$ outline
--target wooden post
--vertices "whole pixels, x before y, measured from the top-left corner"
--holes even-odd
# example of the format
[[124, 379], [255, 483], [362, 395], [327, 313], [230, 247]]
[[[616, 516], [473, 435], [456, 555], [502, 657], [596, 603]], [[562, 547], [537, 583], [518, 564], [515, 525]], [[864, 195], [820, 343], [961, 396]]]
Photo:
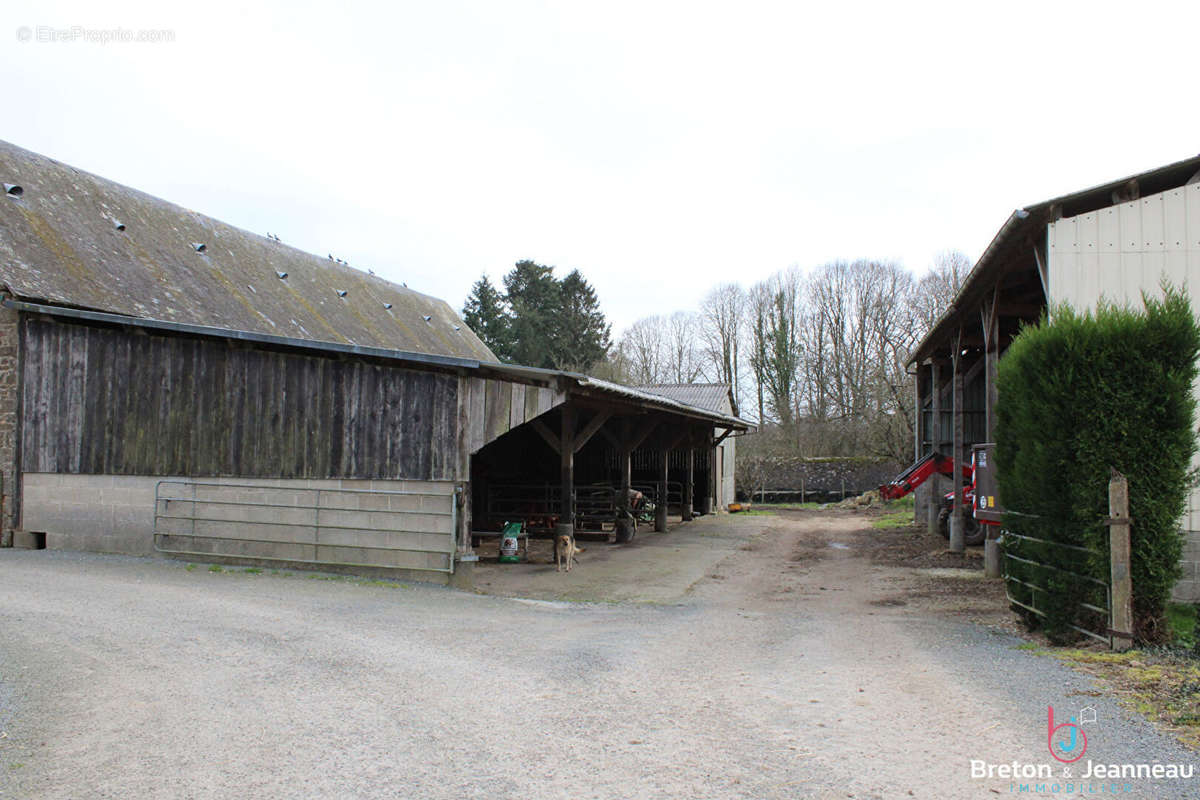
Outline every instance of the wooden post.
[[985, 304], [982, 315], [985, 349], [985, 435], [988, 442], [995, 442], [996, 405], [998, 401], [998, 390], [997, 386], [999, 338], [998, 313], [998, 298], [999, 286], [997, 286], [990, 303]]
[[[914, 437], [914, 463], [924, 456], [923, 443], [926, 432], [926, 425], [923, 412], [925, 396], [923, 390], [924, 383], [923, 378], [927, 369], [918, 363], [916, 374], [914, 378], [914, 417], [913, 421]], [[914, 502], [914, 511], [913, 522], [915, 526], [927, 522], [928, 503]], [[914, 500], [921, 498], [920, 494], [914, 495]]]
[[956, 338], [952, 364], [953, 368], [952, 413], [953, 444], [952, 448], [954, 462], [952, 479], [953, 483], [954, 498], [950, 524], [950, 551], [960, 553], [965, 551], [964, 535], [965, 531], [965, 505], [961, 473], [964, 460], [964, 415], [963, 402], [964, 372], [962, 368], [962, 331], [960, 327]]
[[560, 489], [561, 493], [557, 534], [574, 535], [574, 470], [575, 438], [575, 409], [568, 404], [563, 406], [562, 411], [560, 443]]
[[622, 421], [621, 443], [618, 452], [618, 468], [620, 472], [620, 487], [617, 505], [616, 538], [617, 542], [627, 542], [632, 540], [636, 529], [636, 522], [628, 515], [629, 503], [629, 494], [631, 486], [631, 463], [632, 449], [631, 444], [633, 436], [631, 420], [626, 419]]
[[659, 502], [655, 510], [655, 532], [665, 532], [667, 528], [668, 498], [668, 490], [669, 450], [664, 449], [660, 451], [661, 465], [658, 486]]
[[683, 488], [682, 508], [681, 517], [683, 521], [691, 521], [694, 517], [694, 447], [689, 437], [686, 452], [686, 476]]
[[[930, 364], [931, 380], [931, 439], [933, 451], [941, 451], [942, 437], [941, 393], [940, 364], [936, 358]], [[928, 507], [928, 530], [931, 535], [936, 535], [939, 515], [941, 508], [941, 480], [939, 475], [934, 474], [928, 482], [929, 486]]]
[[1115, 650], [1126, 650], [1133, 646], [1133, 633], [1130, 530], [1131, 524], [1128, 503], [1128, 483], [1126, 478], [1114, 469], [1109, 485], [1109, 509], [1111, 581], [1111, 618], [1110, 623], [1111, 647]]
[[704, 510], [705, 514], [714, 514], [717, 508], [716, 488], [717, 450], [714, 444], [714, 438], [712, 429], [710, 428], [707, 433], [707, 447], [709, 455], [708, 484], [707, 497]]

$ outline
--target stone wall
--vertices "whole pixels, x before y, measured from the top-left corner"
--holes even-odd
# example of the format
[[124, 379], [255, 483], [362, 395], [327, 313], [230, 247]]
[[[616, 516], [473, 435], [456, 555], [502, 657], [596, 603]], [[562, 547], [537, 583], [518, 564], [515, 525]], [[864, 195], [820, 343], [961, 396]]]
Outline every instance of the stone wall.
[[759, 498], [760, 490], [767, 499], [788, 500], [787, 493], [799, 493], [802, 488], [807, 499], [829, 500], [840, 497], [844, 491], [846, 496], [857, 495], [888, 482], [903, 470], [904, 466], [888, 459], [771, 457], [753, 458], [740, 457], [737, 464], [737, 484], [739, 495], [745, 497], [752, 493], [751, 500]]
[[2, 485], [0, 527], [0, 547], [11, 547], [15, 520], [17, 491], [16, 465], [19, 391], [19, 349], [18, 312], [8, 308], [0, 307], [0, 478]]

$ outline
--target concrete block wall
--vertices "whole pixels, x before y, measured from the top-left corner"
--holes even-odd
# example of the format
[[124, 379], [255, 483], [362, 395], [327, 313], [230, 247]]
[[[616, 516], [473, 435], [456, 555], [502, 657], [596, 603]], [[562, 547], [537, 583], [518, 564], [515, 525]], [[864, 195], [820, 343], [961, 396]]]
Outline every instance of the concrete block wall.
[[[318, 489], [349, 489], [386, 492], [420, 492], [420, 495], [320, 494], [321, 524], [345, 526], [328, 532], [323, 527], [321, 547], [315, 550], [315, 521], [312, 509], [204, 506], [203, 516], [215, 519], [228, 517], [230, 522], [200, 522], [195, 530], [189, 522], [173, 521], [167, 527], [189, 543], [188, 550], [201, 549], [187, 533], [214, 533], [224, 540], [209, 540], [212, 554], [251, 558], [277, 557], [307, 560], [354, 561], [366, 556], [382, 562], [378, 566], [424, 568], [445, 564], [446, 557], [437, 553], [367, 552], [364, 544], [384, 542], [384, 546], [453, 550], [451, 518], [446, 516], [455, 484], [448, 482], [340, 480], [205, 479], [221, 488], [196, 487], [196, 500], [213, 499], [302, 506], [315, 504]], [[161, 477], [30, 473], [22, 476], [24, 530], [45, 532], [47, 548], [144, 555], [154, 554], [155, 499], [158, 482], [187, 479]], [[239, 537], [272, 540], [265, 542], [238, 542]], [[176, 496], [185, 493], [181, 485], [167, 492]], [[286, 525], [263, 525], [269, 521]]]
[[1182, 575], [1173, 592], [1173, 599], [1178, 602], [1186, 602], [1191, 603], [1200, 602], [1200, 531], [1185, 531], [1183, 551], [1181, 559]]
[[18, 424], [19, 382], [19, 345], [18, 312], [0, 305], [0, 479], [3, 483], [0, 498], [2, 513], [0, 517], [0, 547], [12, 547], [16, 491], [16, 463]]

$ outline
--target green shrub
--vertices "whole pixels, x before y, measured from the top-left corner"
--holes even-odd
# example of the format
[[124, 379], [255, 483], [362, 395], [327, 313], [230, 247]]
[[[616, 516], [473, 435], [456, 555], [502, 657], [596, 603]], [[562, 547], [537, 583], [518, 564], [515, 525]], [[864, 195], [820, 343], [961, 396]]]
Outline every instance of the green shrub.
[[[1143, 296], [1144, 312], [1103, 304], [1094, 315], [1056, 307], [1050, 320], [1022, 329], [999, 364], [996, 465], [1001, 502], [1010, 512], [1004, 524], [1012, 532], [1091, 549], [1092, 555], [1032, 542], [1006, 539], [1005, 552], [1069, 571], [1108, 580], [1107, 490], [1112, 468], [1124, 474], [1129, 480], [1135, 637], [1150, 644], [1170, 637], [1164, 611], [1179, 573], [1182, 539], [1179, 526], [1193, 479], [1188, 467], [1196, 447], [1192, 386], [1197, 374], [1200, 332], [1185, 292], [1165, 286], [1163, 301]], [[1009, 560], [1009, 574], [1048, 589], [1051, 597], [1037, 602], [1049, 616], [1037, 619], [1022, 611], [1030, 625], [1041, 625], [1054, 640], [1071, 639], [1071, 624], [1095, 629], [1097, 621], [1075, 607], [1077, 600], [1103, 601], [1103, 589], [1060, 572]], [[1033, 596], [1030, 589], [1010, 582], [1017, 600]]]

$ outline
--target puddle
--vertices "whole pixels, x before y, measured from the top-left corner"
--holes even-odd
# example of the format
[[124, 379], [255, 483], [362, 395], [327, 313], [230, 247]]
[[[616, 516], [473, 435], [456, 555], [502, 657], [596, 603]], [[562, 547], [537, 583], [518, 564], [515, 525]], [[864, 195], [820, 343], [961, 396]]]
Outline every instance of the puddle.
[[849, 545], [844, 543], [836, 542], [832, 542], [828, 544], [831, 548], [840, 549], [844, 549], [846, 550], [851, 549]]

